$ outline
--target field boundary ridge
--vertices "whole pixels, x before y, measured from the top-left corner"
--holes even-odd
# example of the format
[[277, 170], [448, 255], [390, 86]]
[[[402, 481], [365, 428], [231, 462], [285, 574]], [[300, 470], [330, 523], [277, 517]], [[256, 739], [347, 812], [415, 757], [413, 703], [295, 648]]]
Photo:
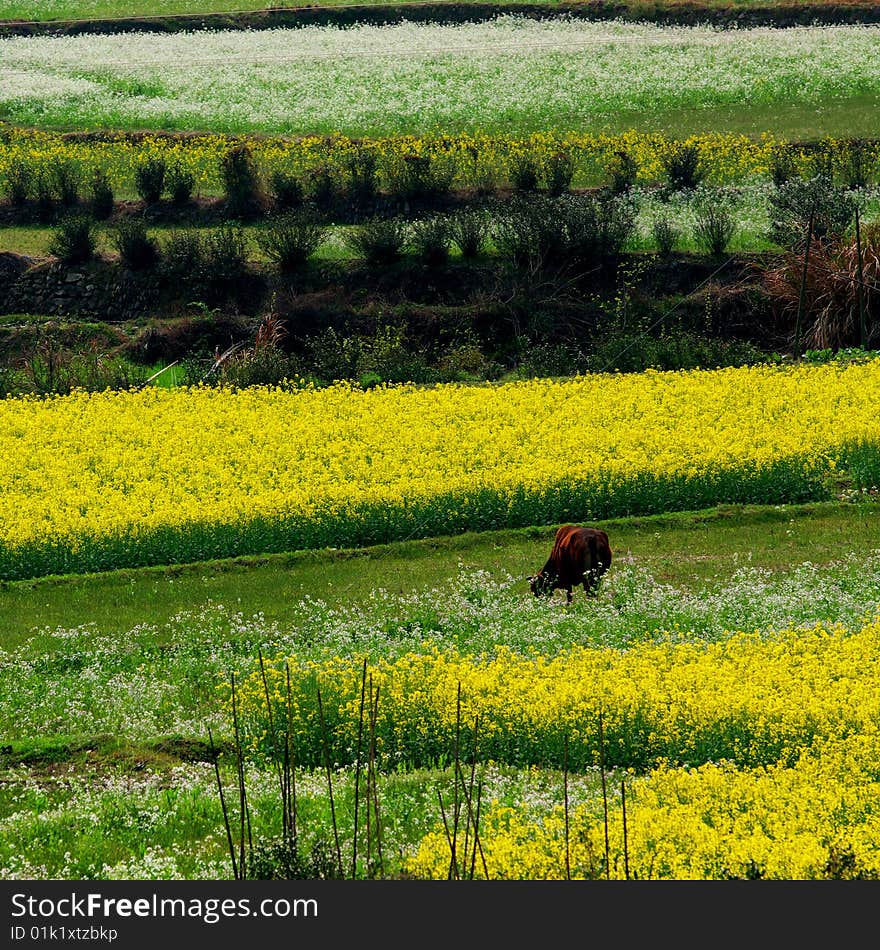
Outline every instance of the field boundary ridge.
[[818, 25], [880, 24], [880, 4], [863, 0], [842, 0], [836, 3], [816, 2], [762, 2], [749, 6], [713, 3], [708, 0], [658, 0], [654, 2], [599, 0], [580, 2], [445, 2], [425, 2], [323, 5], [310, 5], [296, 8], [280, 7], [222, 13], [147, 15], [113, 18], [90, 18], [42, 21], [0, 20], [0, 38], [19, 36], [54, 36], [130, 32], [171, 33], [198, 30], [257, 30], [311, 26], [389, 25], [406, 21], [450, 24], [487, 21], [503, 14], [542, 20], [566, 17], [599, 21], [615, 19], [685, 26], [708, 24], [725, 27], [784, 27]]

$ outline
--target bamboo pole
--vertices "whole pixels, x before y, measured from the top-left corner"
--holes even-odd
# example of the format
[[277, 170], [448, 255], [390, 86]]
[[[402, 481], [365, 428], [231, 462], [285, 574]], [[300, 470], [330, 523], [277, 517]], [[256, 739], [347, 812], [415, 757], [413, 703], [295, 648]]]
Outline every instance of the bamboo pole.
[[807, 281], [809, 258], [814, 222], [814, 211], [811, 210], [808, 223], [802, 272], [795, 329], [794, 348], [796, 358], [800, 358], [800, 348], [802, 325]]
[[863, 266], [860, 226], [860, 217], [858, 205], [855, 207], [855, 228], [857, 255], [857, 271], [858, 275], [857, 288], [858, 303], [860, 322], [860, 344], [863, 349], [867, 349], [867, 328]]

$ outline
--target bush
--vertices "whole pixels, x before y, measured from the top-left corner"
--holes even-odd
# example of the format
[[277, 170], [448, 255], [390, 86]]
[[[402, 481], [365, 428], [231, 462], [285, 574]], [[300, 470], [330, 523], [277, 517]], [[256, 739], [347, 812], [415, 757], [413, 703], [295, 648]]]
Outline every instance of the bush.
[[27, 357], [16, 381], [19, 394], [29, 393], [40, 395], [66, 395], [77, 389], [93, 392], [100, 392], [109, 389], [116, 391], [125, 390], [144, 383], [147, 375], [145, 369], [120, 356], [113, 357], [102, 351], [97, 340], [93, 340], [86, 346], [80, 345], [73, 351], [52, 333], [40, 336], [39, 340]]
[[516, 375], [521, 378], [569, 376], [585, 372], [587, 365], [587, 358], [580, 348], [568, 343], [544, 341], [532, 344], [520, 359]]
[[668, 257], [676, 246], [680, 238], [680, 232], [668, 215], [658, 215], [652, 223], [652, 235], [659, 254], [664, 257]]
[[310, 340], [310, 363], [312, 370], [319, 379], [327, 381], [345, 379], [358, 381], [366, 388], [384, 382], [433, 382], [436, 376], [429, 368], [423, 356], [410, 350], [406, 344], [404, 328], [386, 325], [378, 327], [373, 334], [343, 336], [331, 328]]
[[695, 214], [694, 237], [698, 246], [713, 256], [720, 256], [724, 254], [737, 229], [736, 218], [729, 200], [716, 191], [712, 191], [701, 197], [696, 203]]
[[689, 143], [674, 143], [670, 149], [661, 157], [661, 162], [665, 176], [667, 189], [672, 192], [687, 191], [695, 190], [705, 178], [707, 172], [701, 167], [698, 147]]
[[162, 158], [150, 157], [139, 164], [135, 170], [135, 185], [137, 193], [147, 206], [160, 202], [165, 186], [166, 164]]
[[348, 157], [346, 165], [349, 176], [351, 200], [358, 206], [362, 207], [369, 206], [375, 199], [377, 192], [376, 172], [377, 168], [377, 159], [372, 153], [364, 149], [358, 149], [354, 154]]
[[330, 211], [336, 204], [339, 197], [340, 189], [333, 173], [328, 165], [322, 165], [310, 171], [310, 185], [309, 192], [311, 200], [317, 208], [323, 211]]
[[510, 173], [512, 186], [518, 191], [525, 192], [534, 192], [538, 186], [538, 171], [536, 163], [531, 157], [520, 155], [515, 157], [511, 163]]
[[571, 156], [564, 152], [558, 152], [551, 155], [545, 163], [544, 176], [547, 192], [552, 196], [559, 196], [568, 192], [573, 178], [575, 167]]
[[110, 217], [114, 209], [114, 194], [107, 175], [103, 169], [95, 169], [89, 183], [89, 206], [93, 217], [99, 220], [104, 220]]
[[121, 264], [131, 270], [136, 271], [147, 270], [155, 265], [159, 259], [159, 249], [155, 239], [148, 235], [146, 224], [142, 219], [127, 216], [120, 219], [112, 230], [112, 242], [119, 255]]
[[798, 177], [798, 174], [794, 158], [790, 148], [783, 146], [779, 146], [774, 152], [771, 158], [770, 165], [770, 169], [771, 179], [775, 187], [779, 188], [793, 178]]
[[449, 219], [450, 238], [459, 249], [463, 258], [470, 260], [477, 258], [482, 251], [489, 233], [490, 227], [489, 217], [483, 209], [469, 208], [464, 208], [452, 214]]
[[197, 231], [172, 231], [165, 242], [162, 258], [162, 273], [170, 282], [190, 287], [197, 286], [204, 273], [206, 254], [203, 239]]
[[273, 207], [276, 212], [284, 212], [298, 208], [303, 204], [304, 196], [303, 186], [295, 176], [283, 171], [276, 170], [272, 173], [270, 187]]
[[48, 182], [52, 193], [63, 207], [69, 208], [77, 204], [79, 200], [79, 189], [81, 184], [82, 172], [78, 164], [70, 160], [58, 160], [52, 164], [48, 174]]
[[221, 365], [221, 377], [223, 382], [231, 387], [242, 388], [258, 385], [277, 385], [295, 375], [295, 368], [291, 359], [280, 347], [274, 344], [267, 344], [230, 357]]
[[347, 234], [345, 240], [347, 246], [355, 255], [364, 259], [372, 265], [384, 265], [394, 263], [400, 259], [406, 242], [407, 230], [405, 222], [399, 218], [375, 218], [354, 227]]
[[227, 212], [231, 217], [245, 219], [262, 211], [262, 192], [257, 168], [249, 147], [243, 144], [234, 146], [227, 150], [220, 159], [220, 171], [224, 189]]
[[498, 379], [504, 368], [498, 363], [488, 358], [483, 352], [478, 342], [467, 338], [449, 347], [440, 355], [436, 365], [437, 382], [459, 382]]
[[37, 175], [32, 164], [25, 160], [19, 159], [12, 162], [7, 168], [4, 181], [4, 192], [12, 205], [20, 207], [26, 204], [31, 197], [36, 191], [36, 183]]
[[[861, 234], [861, 269], [859, 249], [853, 235], [817, 242], [811, 249], [804, 283], [804, 254], [797, 249], [784, 252], [775, 265], [764, 272], [764, 287], [777, 314], [792, 321], [800, 308], [803, 288], [804, 320], [802, 343], [809, 348], [819, 350], [869, 344], [875, 336], [880, 314], [880, 223], [866, 225]], [[866, 340], [862, 339], [862, 311], [865, 317]]]
[[55, 217], [56, 201], [50, 173], [43, 170], [36, 177], [35, 194], [37, 213], [40, 220], [46, 222], [50, 221]]
[[240, 282], [248, 275], [247, 246], [244, 231], [235, 225], [224, 224], [208, 233], [203, 242], [204, 256], [202, 271], [205, 286], [210, 295], [223, 296], [239, 288]]
[[437, 215], [414, 222], [411, 229], [410, 242], [416, 257], [424, 263], [431, 266], [441, 265], [448, 261], [451, 236], [449, 221], [445, 215]]
[[619, 255], [636, 229], [637, 203], [628, 196], [601, 192], [594, 195], [570, 195], [559, 199], [559, 210], [565, 231], [565, 253], [569, 259], [581, 264], [613, 258]]
[[405, 155], [388, 167], [389, 188], [395, 197], [405, 200], [433, 200], [447, 194], [452, 185], [455, 169], [451, 161], [445, 161], [425, 155]]
[[612, 195], [622, 195], [630, 192], [636, 183], [638, 168], [638, 164], [626, 150], [617, 150], [609, 161], [606, 171], [608, 180], [607, 189]]
[[597, 194], [572, 194], [554, 198], [539, 196], [523, 197], [498, 209], [493, 228], [494, 241], [500, 253], [516, 268], [539, 269], [552, 265], [563, 266], [598, 263], [618, 255], [635, 229], [637, 204], [627, 198], [604, 192]]
[[587, 361], [587, 371], [592, 372], [642, 372], [647, 369], [672, 370], [702, 369], [745, 366], [766, 362], [766, 354], [748, 342], [722, 340], [715, 337], [699, 335], [689, 331], [674, 331], [655, 336], [643, 333], [614, 330], [599, 337], [591, 343]]
[[195, 179], [193, 174], [182, 166], [181, 162], [175, 162], [168, 168], [165, 180], [165, 185], [172, 204], [179, 206], [184, 204], [191, 199], [195, 186]]
[[96, 244], [93, 219], [87, 214], [74, 211], [66, 214], [59, 222], [52, 235], [49, 245], [49, 253], [57, 257], [64, 263], [69, 265], [83, 263], [89, 260], [94, 256]]
[[406, 344], [405, 331], [402, 327], [390, 326], [380, 326], [372, 336], [363, 336], [357, 339], [357, 365], [356, 376], [365, 387], [382, 382], [397, 383], [430, 381], [432, 376], [421, 354], [412, 352]]
[[864, 140], [858, 139], [848, 141], [841, 157], [841, 176], [844, 187], [850, 190], [864, 189], [868, 185], [876, 170], [877, 158]]
[[532, 270], [544, 268], [552, 259], [561, 257], [567, 241], [563, 224], [557, 213], [559, 200], [537, 195], [527, 197], [522, 196], [496, 208], [493, 215], [491, 232], [493, 241], [500, 255], [518, 270]]
[[271, 261], [275, 263], [282, 273], [290, 273], [302, 266], [315, 252], [323, 241], [326, 230], [318, 221], [313, 211], [305, 208], [298, 211], [288, 212], [274, 219], [259, 232], [256, 239], [259, 246]]
[[827, 175], [818, 175], [806, 180], [798, 178], [789, 180], [775, 190], [769, 201], [770, 239], [784, 248], [799, 248], [804, 245], [811, 214], [813, 221], [813, 237], [821, 240], [836, 238], [843, 234], [853, 220], [855, 208], [855, 199], [845, 188], [835, 185]]

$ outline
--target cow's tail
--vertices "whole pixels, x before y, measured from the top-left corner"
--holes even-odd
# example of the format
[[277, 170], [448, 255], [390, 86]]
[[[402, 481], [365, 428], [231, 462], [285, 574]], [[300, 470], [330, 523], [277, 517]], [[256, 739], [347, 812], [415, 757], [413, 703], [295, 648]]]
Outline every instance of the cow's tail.
[[609, 569], [611, 561], [611, 554], [610, 549], [607, 543], [603, 543], [600, 549], [596, 536], [590, 536], [588, 540], [589, 560], [590, 567], [595, 577], [599, 577]]

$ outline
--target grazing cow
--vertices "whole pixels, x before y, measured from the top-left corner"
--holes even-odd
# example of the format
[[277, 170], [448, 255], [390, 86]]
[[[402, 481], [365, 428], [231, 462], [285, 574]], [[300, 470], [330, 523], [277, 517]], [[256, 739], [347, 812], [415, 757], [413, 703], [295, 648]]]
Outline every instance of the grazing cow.
[[552, 594], [555, 589], [564, 589], [567, 593], [567, 602], [571, 603], [573, 586], [582, 583], [587, 596], [595, 596], [599, 579], [609, 568], [612, 558], [608, 535], [603, 530], [566, 524], [557, 530], [551, 554], [543, 568], [535, 575], [529, 577], [531, 591], [535, 596]]

